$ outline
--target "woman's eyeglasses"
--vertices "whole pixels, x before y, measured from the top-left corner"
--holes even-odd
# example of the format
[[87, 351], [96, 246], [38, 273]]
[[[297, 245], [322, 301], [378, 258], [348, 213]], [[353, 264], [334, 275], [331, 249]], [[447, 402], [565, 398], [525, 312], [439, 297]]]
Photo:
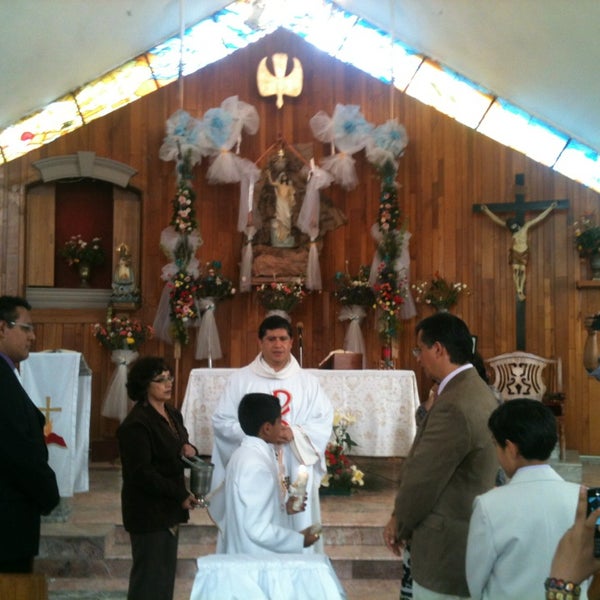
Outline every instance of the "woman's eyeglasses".
[[173, 376], [162, 376], [151, 380], [152, 382], [157, 383], [171, 383], [175, 380]]

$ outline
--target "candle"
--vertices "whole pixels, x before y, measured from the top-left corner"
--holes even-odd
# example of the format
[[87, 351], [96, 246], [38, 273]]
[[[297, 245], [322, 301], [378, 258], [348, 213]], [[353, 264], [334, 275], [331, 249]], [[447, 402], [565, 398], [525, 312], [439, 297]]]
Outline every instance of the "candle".
[[308, 471], [304, 465], [300, 465], [298, 471], [296, 479], [292, 485], [292, 495], [295, 499], [292, 505], [293, 510], [298, 511], [302, 508], [308, 482]]

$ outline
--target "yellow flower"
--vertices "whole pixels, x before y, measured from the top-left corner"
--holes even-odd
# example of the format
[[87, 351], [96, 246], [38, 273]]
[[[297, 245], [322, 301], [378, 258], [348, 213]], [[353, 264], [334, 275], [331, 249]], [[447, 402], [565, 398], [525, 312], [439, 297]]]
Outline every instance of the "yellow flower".
[[352, 477], [351, 482], [360, 486], [364, 486], [364, 479], [363, 481], [364, 473], [357, 468], [355, 464], [351, 466], [352, 473]]
[[329, 487], [329, 481], [331, 477], [331, 474], [327, 473], [323, 475], [321, 482], [321, 486], [325, 487]]

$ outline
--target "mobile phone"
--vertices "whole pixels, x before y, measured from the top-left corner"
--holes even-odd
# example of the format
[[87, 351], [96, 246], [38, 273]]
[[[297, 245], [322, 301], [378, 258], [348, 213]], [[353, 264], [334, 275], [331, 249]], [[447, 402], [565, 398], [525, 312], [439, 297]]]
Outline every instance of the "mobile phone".
[[[600, 507], [600, 487], [588, 488], [587, 495], [587, 513], [588, 515], [595, 510]], [[596, 526], [594, 534], [594, 555], [596, 558], [600, 558], [600, 516], [596, 522]]]

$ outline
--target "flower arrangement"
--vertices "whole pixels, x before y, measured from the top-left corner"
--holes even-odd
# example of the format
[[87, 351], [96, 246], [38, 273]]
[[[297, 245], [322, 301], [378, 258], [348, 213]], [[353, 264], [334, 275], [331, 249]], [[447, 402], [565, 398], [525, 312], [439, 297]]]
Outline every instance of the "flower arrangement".
[[460, 295], [464, 293], [469, 295], [470, 291], [466, 284], [458, 282], [454, 283], [446, 281], [437, 271], [430, 282], [421, 281], [412, 285], [412, 289], [415, 290], [415, 301], [418, 303], [424, 303], [433, 306], [437, 309], [442, 309], [447, 310], [456, 304]]
[[374, 285], [375, 301], [374, 307], [380, 309], [381, 313], [379, 324], [379, 331], [382, 339], [387, 342], [398, 334], [400, 326], [400, 311], [405, 300], [406, 292], [406, 280], [400, 277], [393, 268], [384, 261], [379, 266], [377, 279]]
[[187, 155], [178, 163], [179, 179], [175, 196], [172, 201], [173, 209], [173, 215], [170, 223], [177, 233], [184, 234], [192, 233], [197, 227], [194, 205], [195, 197], [195, 193], [191, 185], [191, 157]]
[[302, 279], [292, 282], [274, 282], [260, 284], [257, 288], [258, 299], [263, 307], [268, 310], [281, 310], [288, 313], [298, 305], [306, 295]]
[[92, 325], [92, 332], [95, 338], [99, 341], [101, 345], [110, 350], [137, 350], [142, 343], [153, 337], [154, 331], [151, 326], [142, 324], [139, 320], [126, 317], [113, 316], [111, 308], [109, 306], [105, 323], [97, 323]]
[[195, 302], [195, 298], [197, 290], [197, 281], [189, 273], [180, 270], [176, 274], [168, 283], [170, 304], [170, 317], [173, 334], [176, 340], [182, 344], [187, 344], [189, 340], [189, 336], [187, 328], [191, 321], [197, 319], [198, 314]]
[[368, 148], [367, 157], [375, 167], [381, 179], [381, 189], [380, 193], [377, 224], [381, 239], [378, 244], [377, 252], [381, 260], [374, 286], [375, 298], [375, 307], [380, 309], [379, 322], [379, 334], [386, 347], [390, 346], [392, 338], [396, 337], [401, 329], [401, 309], [406, 297], [407, 278], [396, 270], [395, 266], [401, 253], [403, 244], [402, 215], [398, 202], [398, 187], [395, 180], [398, 168], [398, 160], [408, 142], [404, 128], [393, 120], [376, 129], [373, 143]]
[[354, 305], [370, 307], [375, 303], [375, 294], [369, 282], [369, 267], [365, 265], [361, 265], [357, 275], [353, 277], [348, 272], [347, 267], [345, 272], [336, 272], [335, 277], [336, 288], [334, 295], [341, 304], [346, 305]]
[[197, 296], [203, 298], [210, 297], [219, 300], [233, 296], [236, 292], [232, 281], [222, 276], [221, 271], [221, 262], [216, 260], [211, 262], [207, 262], [205, 268], [205, 274], [201, 276], [197, 282]]
[[593, 212], [583, 215], [580, 219], [574, 223], [575, 241], [575, 245], [580, 257], [585, 257], [600, 253], [600, 226], [596, 224]]
[[105, 256], [104, 250], [100, 244], [102, 238], [95, 237], [89, 242], [85, 241], [80, 234], [70, 237], [59, 251], [60, 256], [66, 259], [69, 266], [77, 265], [81, 263], [85, 263], [91, 266], [104, 264]]
[[351, 490], [352, 486], [364, 486], [364, 473], [357, 468], [349, 459], [347, 454], [357, 443], [352, 440], [347, 428], [357, 420], [351, 413], [340, 413], [335, 411], [333, 425], [333, 440], [328, 443], [325, 453], [327, 472], [322, 478], [321, 487], [333, 490]]

